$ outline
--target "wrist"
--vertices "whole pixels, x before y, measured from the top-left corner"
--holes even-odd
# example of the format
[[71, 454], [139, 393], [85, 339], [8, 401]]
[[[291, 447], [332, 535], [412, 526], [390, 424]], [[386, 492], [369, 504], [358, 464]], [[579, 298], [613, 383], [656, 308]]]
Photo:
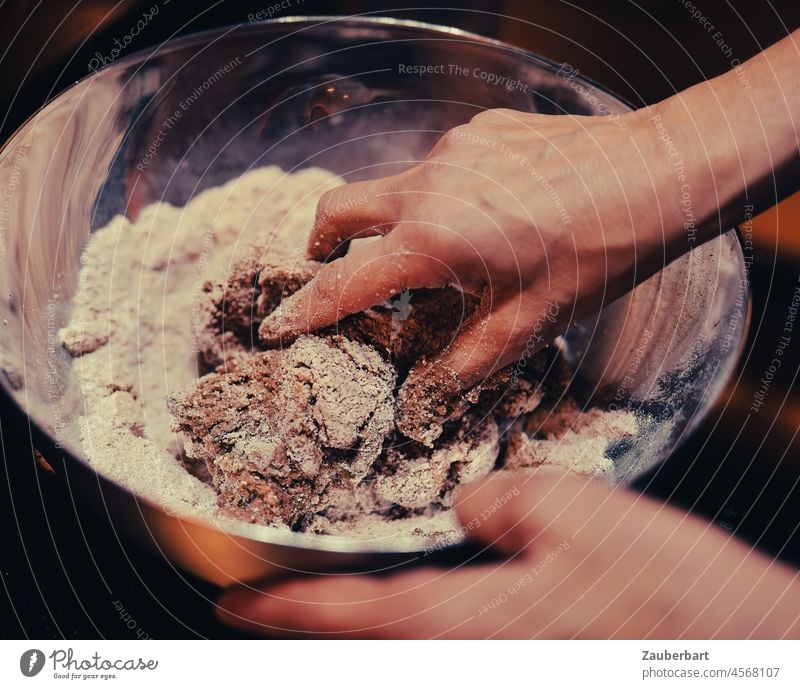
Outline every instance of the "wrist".
[[736, 197], [739, 186], [735, 177], [731, 172], [739, 169], [735, 147], [713, 132], [714, 122], [702, 115], [704, 94], [683, 92], [662, 102], [637, 111], [638, 136], [647, 161], [649, 176], [655, 189], [662, 246], [665, 258], [669, 262], [719, 233], [718, 210]]
[[[667, 132], [685, 174], [679, 189], [675, 180], [665, 180], [663, 205], [668, 208], [683, 205], [684, 215], [693, 215], [695, 242], [699, 243], [742, 222], [746, 218], [777, 203], [787, 194], [797, 190], [798, 168], [798, 135], [794, 122], [800, 110], [800, 73], [797, 49], [790, 37], [717, 78], [696, 85], [646, 109], [652, 118], [657, 117], [659, 137]], [[675, 223], [668, 230], [668, 243], [680, 247], [683, 234]], [[667, 143], [662, 139], [662, 150]], [[686, 213], [690, 204], [692, 213]]]

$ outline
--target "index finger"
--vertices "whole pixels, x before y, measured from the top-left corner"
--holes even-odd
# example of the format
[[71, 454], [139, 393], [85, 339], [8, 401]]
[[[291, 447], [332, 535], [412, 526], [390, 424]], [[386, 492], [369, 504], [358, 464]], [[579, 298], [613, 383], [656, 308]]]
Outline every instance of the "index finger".
[[447, 571], [437, 567], [425, 567], [385, 576], [365, 575], [330, 575], [265, 585], [262, 589], [233, 589], [223, 594], [217, 605], [216, 613], [226, 624], [264, 635], [320, 635], [350, 638], [482, 638], [497, 630], [505, 629], [518, 613], [514, 605], [497, 609], [493, 615], [479, 616], [480, 607], [518, 579], [522, 569], [516, 562], [467, 566]]
[[401, 224], [387, 235], [351, 250], [346, 256], [323, 266], [314, 278], [301, 289], [281, 302], [280, 306], [263, 320], [259, 330], [259, 338], [268, 347], [333, 324], [350, 314], [365, 310], [406, 289], [443, 287], [453, 276], [447, 265], [436, 257], [415, 248], [414, 236], [419, 236], [419, 229], [417, 225]]
[[307, 253], [310, 258], [322, 261], [326, 261], [343, 255], [351, 240], [363, 237], [387, 234], [396, 224], [397, 208], [397, 196], [392, 193], [396, 183], [395, 176], [375, 180], [350, 183], [330, 190], [323, 195], [318, 204], [315, 223], [308, 241]]

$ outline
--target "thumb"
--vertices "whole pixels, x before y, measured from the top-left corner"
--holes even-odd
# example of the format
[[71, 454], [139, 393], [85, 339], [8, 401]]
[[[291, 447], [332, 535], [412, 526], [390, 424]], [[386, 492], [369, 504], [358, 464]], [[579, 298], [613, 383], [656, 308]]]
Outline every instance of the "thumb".
[[576, 506], [582, 502], [592, 502], [601, 494], [609, 492], [610, 488], [600, 481], [582, 478], [564, 473], [545, 473], [534, 470], [525, 472], [498, 471], [485, 480], [460, 486], [454, 493], [455, 509], [467, 538], [488, 545], [509, 556], [517, 555], [537, 544], [571, 539], [575, 520]]

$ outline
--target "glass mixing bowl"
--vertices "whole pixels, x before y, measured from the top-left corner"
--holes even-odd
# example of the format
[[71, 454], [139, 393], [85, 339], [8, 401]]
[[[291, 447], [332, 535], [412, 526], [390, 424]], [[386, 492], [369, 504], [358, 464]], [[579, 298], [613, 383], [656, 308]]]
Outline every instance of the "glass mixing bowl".
[[[53, 465], [84, 497], [94, 500], [122, 531], [162, 552], [175, 563], [219, 584], [254, 579], [284, 568], [308, 572], [342, 567], [373, 569], [423, 558], [424, 542], [413, 547], [294, 533], [245, 524], [224, 529], [175, 515], [92, 470], [71, 430], [82, 401], [73, 381], [72, 362], [58, 342], [57, 331], [68, 320], [87, 236], [117, 214], [135, 215], [148, 202], [165, 200], [180, 207], [201, 190], [223, 183], [254, 167], [271, 164], [290, 170], [319, 165], [352, 180], [396, 172], [423, 157], [443, 131], [468, 120], [483, 109], [501, 107], [541, 113], [620, 114], [630, 108], [603, 89], [546, 60], [509, 45], [452, 29], [392, 19], [291, 18], [229, 27], [183, 38], [117, 61], [82, 80], [50, 102], [17, 131], [0, 153], [0, 185], [4, 190], [0, 220], [0, 387], [28, 417], [34, 441]], [[618, 480], [628, 481], [660, 463], [699, 424], [730, 376], [743, 343], [749, 300], [743, 253], [734, 230], [693, 251], [565, 335], [563, 345], [570, 363], [586, 389], [604, 392], [616, 407], [644, 411], [650, 420], [638, 436], [613, 448]], [[193, 96], [192, 106], [166, 137], [156, 136], [166, 119]], [[405, 65], [442, 65], [421, 78]], [[158, 150], [140, 170], [142, 155], [158, 139]]]

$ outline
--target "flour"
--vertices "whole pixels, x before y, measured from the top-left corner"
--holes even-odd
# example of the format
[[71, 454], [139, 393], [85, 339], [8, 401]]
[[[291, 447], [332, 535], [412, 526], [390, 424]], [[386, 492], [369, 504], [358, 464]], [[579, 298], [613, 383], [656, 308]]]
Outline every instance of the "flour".
[[[448, 343], [456, 326], [476, 308], [476, 300], [453, 292], [422, 291], [410, 296], [410, 313], [398, 319], [393, 304], [381, 305], [281, 350], [259, 351], [263, 321], [282, 299], [313, 277], [320, 264], [305, 259], [304, 250], [320, 194], [341, 182], [324, 170], [311, 169], [290, 175], [273, 167], [253, 170], [221, 187], [201, 192], [182, 209], [161, 202], [145, 208], [133, 222], [120, 216], [93, 234], [85, 250], [71, 321], [58, 335], [74, 359], [74, 377], [85, 402], [76, 432], [85, 457], [98, 471], [172, 512], [225, 524], [241, 520], [316, 533], [365, 538], [435, 537], [457, 532], [450, 496], [457, 483], [480, 479], [500, 463], [513, 469], [558, 465], [580, 473], [613, 476], [613, 463], [605, 454], [611, 442], [637, 432], [633, 415], [593, 409], [581, 414], [568, 397], [561, 403], [568, 373], [550, 351], [531, 364], [530, 376], [511, 384], [508, 375], [496, 374], [437, 419], [424, 419], [424, 432], [414, 433], [416, 401], [428, 388], [398, 394], [398, 385], [415, 363]], [[547, 367], [556, 371], [550, 380], [541, 380]]]
[[276, 166], [254, 170], [222, 186], [200, 193], [181, 209], [162, 202], [145, 207], [134, 222], [120, 216], [92, 234], [82, 257], [82, 267], [70, 323], [59, 332], [59, 339], [74, 357], [74, 378], [84, 401], [84, 412], [78, 420], [77, 437], [87, 459], [99, 472], [178, 514], [203, 518], [220, 518], [215, 489], [188, 473], [180, 460], [181, 440], [170, 428], [172, 421], [166, 407], [167, 395], [190, 386], [199, 374], [194, 335], [203, 288], [210, 277], [222, 273], [255, 242], [264, 247], [293, 246], [303, 242], [313, 222], [319, 195], [339, 181], [328, 172], [312, 169], [288, 176]]

